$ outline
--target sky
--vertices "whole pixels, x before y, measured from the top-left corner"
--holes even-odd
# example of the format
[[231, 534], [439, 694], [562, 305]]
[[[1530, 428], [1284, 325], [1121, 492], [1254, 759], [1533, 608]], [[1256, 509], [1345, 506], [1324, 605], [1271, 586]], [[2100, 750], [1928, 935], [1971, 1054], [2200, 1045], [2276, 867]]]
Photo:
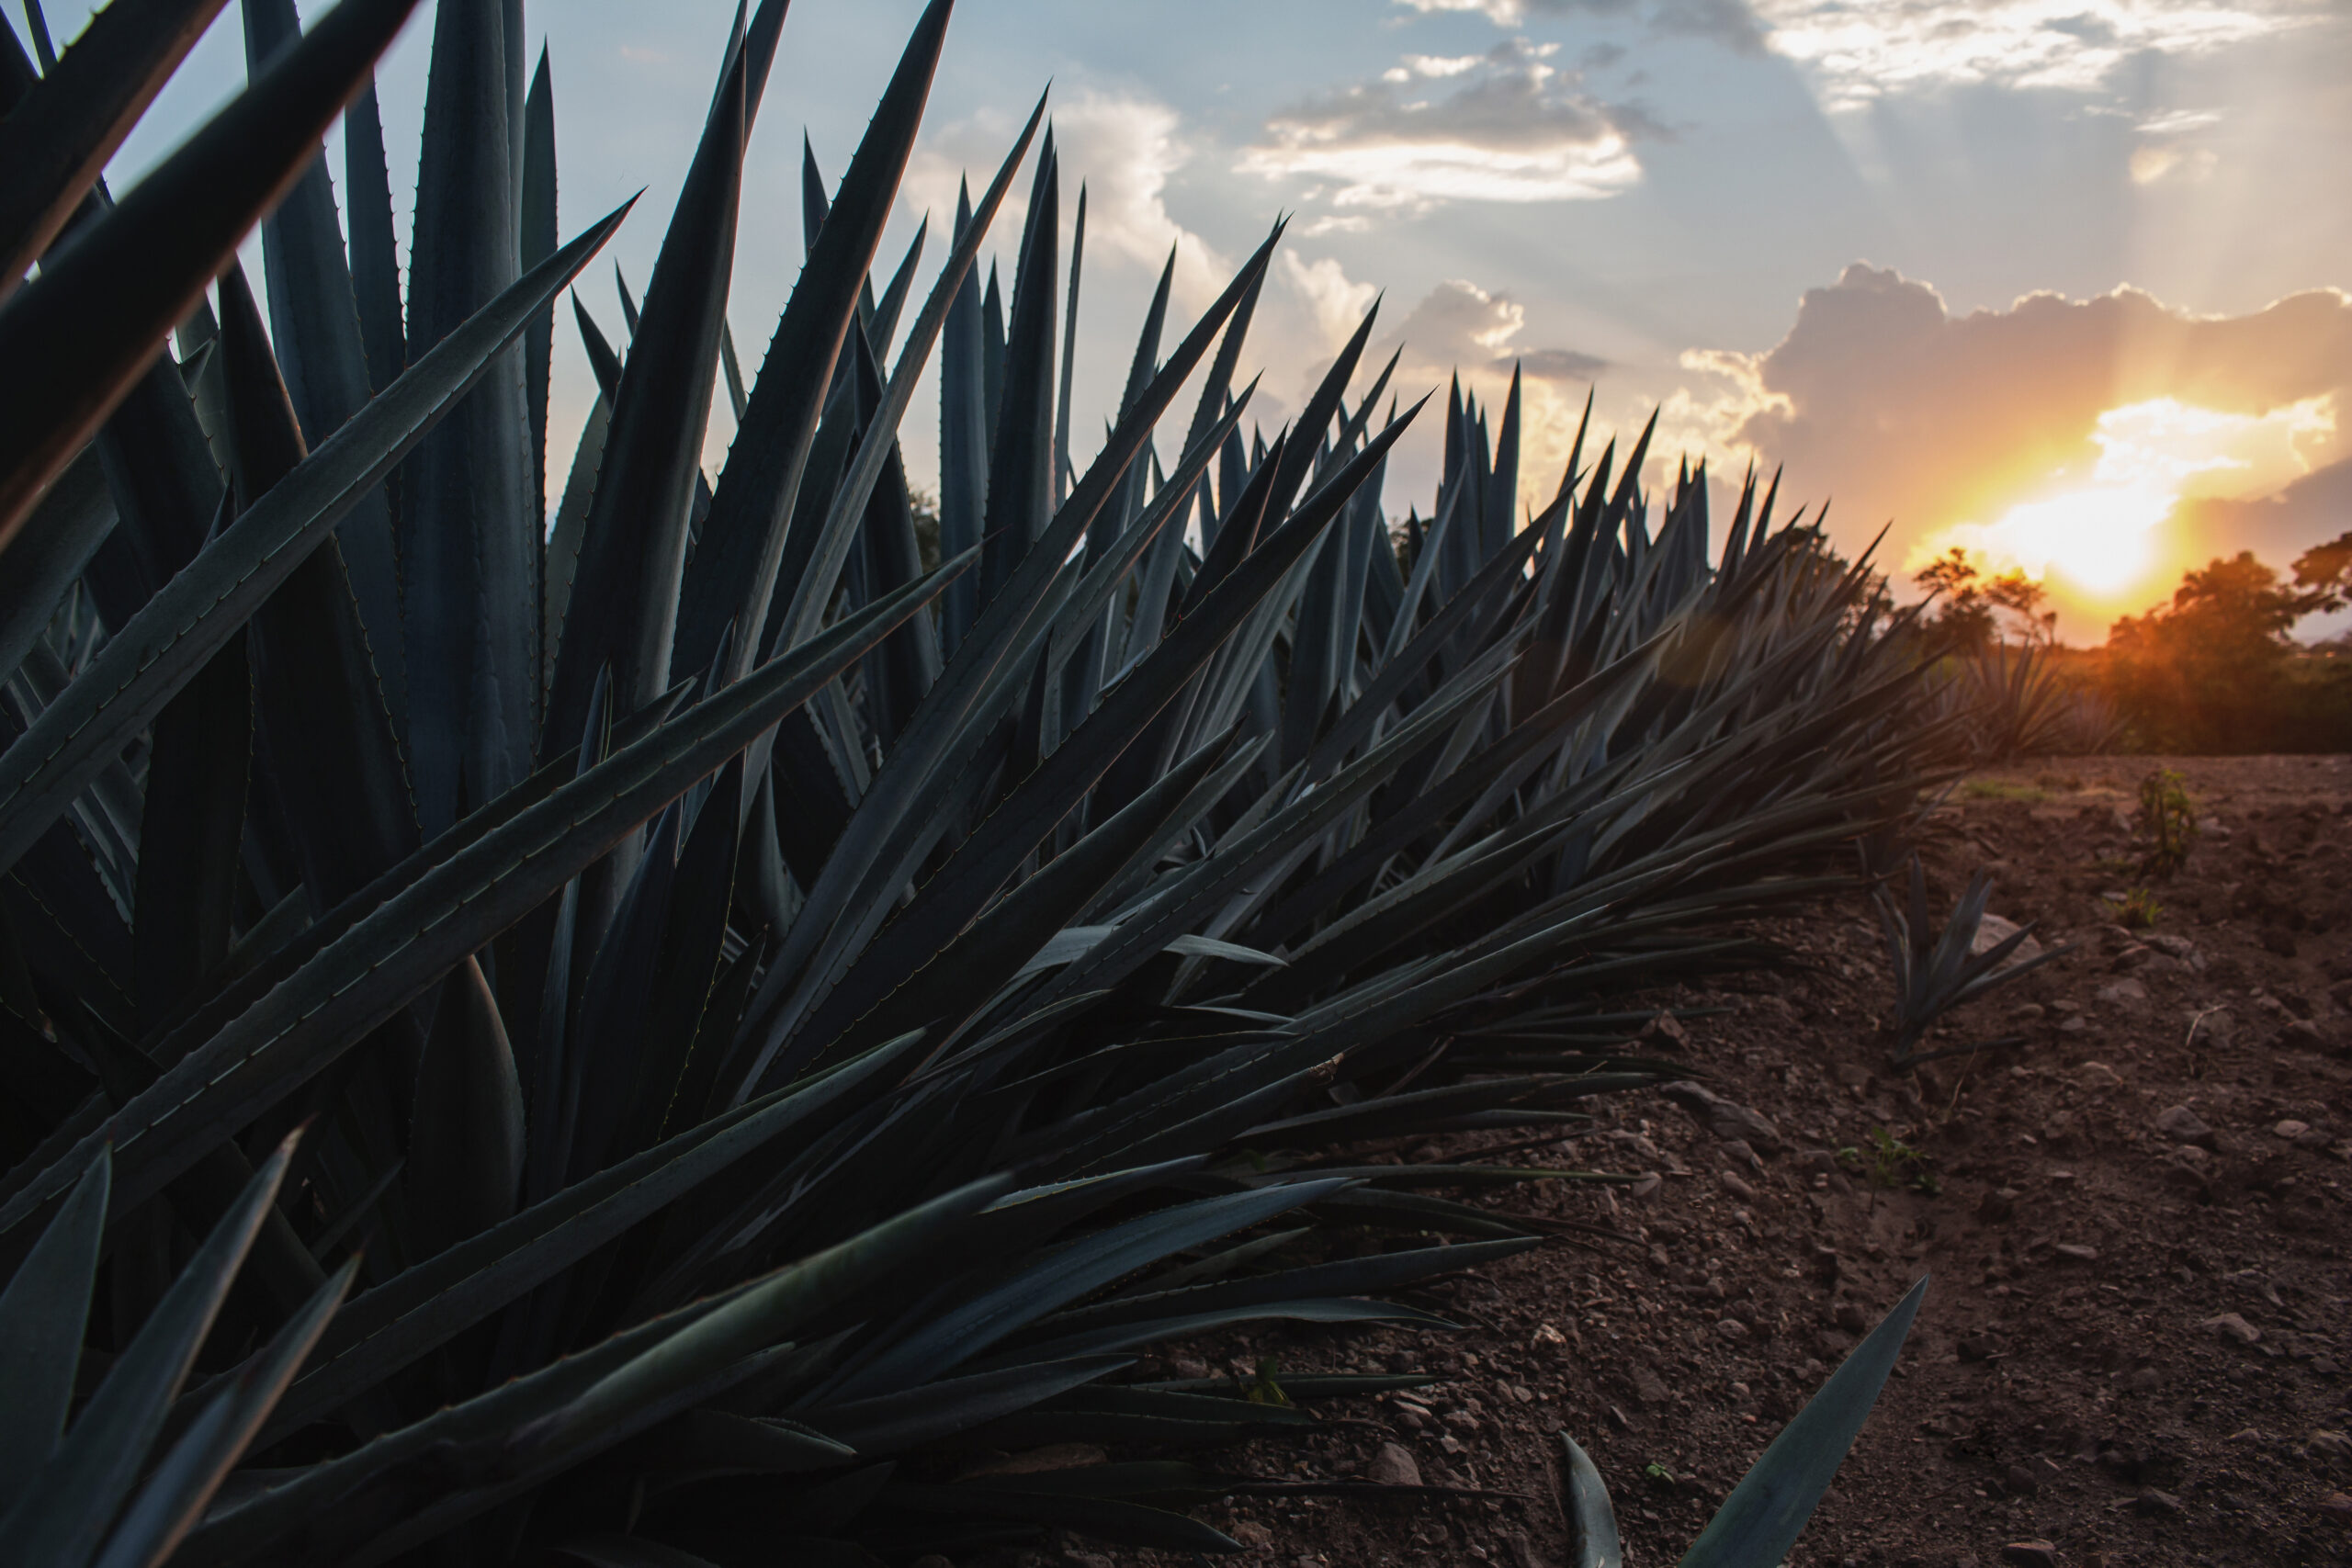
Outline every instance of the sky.
[[[1524, 376], [1527, 506], [1550, 499], [1588, 394], [1598, 427], [1628, 440], [1657, 412], [1656, 484], [1687, 454], [1725, 491], [1749, 465], [1783, 471], [1782, 496], [1826, 513], [1840, 548], [1876, 547], [1897, 583], [1949, 547], [2043, 581], [2073, 643], [2169, 596], [2185, 568], [2246, 547], [2277, 568], [2352, 524], [2352, 5], [2343, 0], [963, 0], [883, 256], [892, 264], [929, 215], [926, 274], [941, 258], [960, 175], [983, 184], [1043, 91], [1060, 147], [1065, 256], [1079, 182], [1089, 199], [1074, 403], [1080, 457], [1114, 403], [1153, 284], [1172, 248], [1178, 317], [1204, 306], [1280, 214], [1292, 219], [1250, 342], [1268, 431], [1294, 412], [1375, 299], [1377, 357], [1400, 347], [1399, 392], [1442, 389], [1450, 374], [1498, 412], [1514, 367]], [[643, 187], [647, 192], [607, 254], [641, 288], [706, 107], [734, 12], [731, 0], [526, 0], [530, 49], [547, 49], [556, 98], [561, 224], [567, 235]], [[918, 0], [796, 0], [751, 146], [729, 318], [751, 372], [799, 269], [801, 137], [837, 180], [920, 8]], [[231, 3], [109, 171], [123, 189], [242, 84], [241, 20]], [[430, 0], [379, 69], [398, 225], [405, 237], [431, 28]], [[557, 484], [594, 389], [576, 337], [558, 331], [550, 483]], [[1427, 418], [1391, 467], [1387, 505], [1430, 507], [1440, 422]], [[923, 397], [904, 433], [912, 474], [935, 473], [935, 415]], [[609, 336], [620, 335], [612, 268], [598, 265], [579, 291]], [[88, 0], [49, 0], [61, 40], [86, 21]], [[1022, 213], [1018, 196], [999, 223], [1008, 276]], [[730, 436], [722, 399], [706, 457], [715, 469]]]

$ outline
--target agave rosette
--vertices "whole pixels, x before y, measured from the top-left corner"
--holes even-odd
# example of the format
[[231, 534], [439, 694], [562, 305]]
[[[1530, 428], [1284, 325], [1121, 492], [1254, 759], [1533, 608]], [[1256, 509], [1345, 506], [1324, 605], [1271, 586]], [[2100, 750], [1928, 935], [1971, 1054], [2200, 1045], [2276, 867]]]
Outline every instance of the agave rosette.
[[[553, 306], [626, 214], [560, 237], [552, 73], [527, 61], [517, 0], [440, 0], [408, 277], [399, 268], [370, 66], [414, 0], [345, 0], [301, 35], [289, 0], [244, 0], [249, 89], [117, 204], [92, 179], [220, 0], [118, 0], [56, 60], [0, 59], [0, 231], [30, 277], [0, 303], [1, 1036], [5, 1036], [0, 1315], [123, 1370], [154, 1324], [187, 1344], [147, 1372], [113, 1468], [85, 1474], [102, 1396], [11, 1435], [61, 1562], [387, 1562], [431, 1540], [469, 1561], [731, 1562], [796, 1548], [850, 1562], [1028, 1540], [1052, 1528], [1170, 1549], [1230, 1545], [1182, 1509], [1227, 1484], [1209, 1468], [1147, 1456], [1069, 1475], [954, 1481], [941, 1445], [1108, 1440], [1143, 1454], [1312, 1422], [1307, 1409], [1395, 1380], [1292, 1378], [1293, 1405], [1136, 1377], [1139, 1348], [1250, 1319], [1435, 1324], [1391, 1294], [1424, 1276], [1535, 1245], [1544, 1226], [1464, 1199], [1574, 1169], [1365, 1165], [1352, 1145], [1498, 1127], [1569, 1137], [1584, 1100], [1688, 1070], [1627, 1054], [1623, 994], [1748, 956], [1724, 924], [1840, 885], [1849, 840], [1902, 811], [1921, 750], [1915, 643], [1871, 607], [1867, 577], [1748, 483], [1718, 538], [1704, 474], [1683, 474], [1652, 527], [1647, 440], [1573, 458], [1551, 504], [1521, 516], [1519, 401], [1400, 406], [1361, 328], [1289, 427], [1251, 424], [1247, 332], [1279, 230], [1181, 334], [1160, 284], [1113, 427], [1091, 457], [1073, 448], [1068, 389], [1085, 211], [1061, 276], [1059, 162], [1040, 105], [924, 278], [922, 236], [884, 277], [874, 269], [949, 18], [927, 8], [838, 189], [808, 175], [808, 261], [749, 378], [724, 321], [743, 165], [786, 7], [763, 0], [727, 39], [709, 115], [643, 298], [611, 339], [574, 303], [601, 395], [571, 457], [547, 449]], [[1382, 498], [1388, 450], [1417, 414], [1444, 422], [1437, 503], [1393, 529]], [[896, 439], [935, 355], [943, 438], [935, 543], [918, 514]], [[1027, 171], [1009, 293], [978, 269], [999, 209]], [[697, 461], [721, 386], [739, 430], [714, 481]], [[340, 109], [347, 156], [340, 219], [319, 137]], [[267, 277], [257, 296], [232, 251], [258, 220]]]

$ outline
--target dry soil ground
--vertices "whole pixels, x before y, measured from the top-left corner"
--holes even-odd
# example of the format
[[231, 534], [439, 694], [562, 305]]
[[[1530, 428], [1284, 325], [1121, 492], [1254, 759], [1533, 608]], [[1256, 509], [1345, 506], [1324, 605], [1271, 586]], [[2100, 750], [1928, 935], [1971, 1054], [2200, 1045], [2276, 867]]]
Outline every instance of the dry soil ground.
[[[1557, 1431], [1577, 1436], [1608, 1478], [1635, 1568], [1675, 1562], [1731, 1485], [1863, 1330], [1923, 1272], [1934, 1284], [1895, 1377], [1791, 1563], [1983, 1568], [2007, 1562], [2093, 1565], [2352, 1563], [2352, 759], [2095, 759], [2046, 761], [1969, 779], [1935, 815], [1922, 844], [1939, 912], [1978, 866], [1998, 879], [1993, 909], [2077, 950], [1954, 1017], [1947, 1042], [2015, 1032], [2023, 1047], [1940, 1063], [1912, 1079], [1884, 1071], [1887, 965], [1869, 907], [1858, 897], [1774, 925], [1794, 963], [1650, 999], [1677, 1012], [1678, 1048], [1721, 1096], [1772, 1124], [1755, 1132], [1659, 1093], [1602, 1100], [1593, 1133], [1530, 1157], [1649, 1176], [1638, 1186], [1527, 1188], [1502, 1206], [1616, 1227], [1628, 1245], [1547, 1247], [1419, 1297], [1465, 1326], [1453, 1337], [1287, 1328], [1187, 1347], [1165, 1359], [1175, 1375], [1246, 1371], [1269, 1355], [1291, 1371], [1429, 1368], [1448, 1380], [1414, 1396], [1329, 1403], [1329, 1436], [1205, 1456], [1219, 1470], [1340, 1481], [1401, 1474], [1502, 1496], [1243, 1499], [1203, 1511], [1265, 1561], [1305, 1567], [1569, 1563], [1575, 1557], [1558, 1500]], [[2206, 829], [2149, 932], [2115, 925], [2111, 897], [2131, 883], [2129, 813], [2139, 778], [2160, 764], [2184, 773]], [[1063, 1559], [1154, 1560], [1072, 1540]], [[1512, 1140], [1495, 1134], [1451, 1141], [1453, 1158]]]

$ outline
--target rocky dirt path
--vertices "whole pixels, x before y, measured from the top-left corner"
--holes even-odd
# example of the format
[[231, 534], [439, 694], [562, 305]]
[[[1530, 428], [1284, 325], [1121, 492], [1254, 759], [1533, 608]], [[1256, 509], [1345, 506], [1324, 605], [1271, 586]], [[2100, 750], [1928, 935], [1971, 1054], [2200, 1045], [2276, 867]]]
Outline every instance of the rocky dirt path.
[[[1894, 1382], [1791, 1563], [1930, 1568], [2352, 1563], [2352, 759], [2177, 760], [2206, 829], [2149, 932], [2116, 926], [2136, 781], [2164, 759], [2052, 761], [1968, 780], [1933, 818], [1923, 849], [1939, 912], [1980, 865], [1996, 875], [1996, 911], [2079, 949], [1952, 1019], [1945, 1043], [2015, 1032], [2023, 1048], [1939, 1063], [1912, 1078], [1883, 1072], [1886, 963], [1868, 906], [1855, 897], [1759, 931], [1791, 949], [1790, 964], [1648, 999], [1676, 1014], [1642, 1048], [1680, 1052], [1713, 1091], [1608, 1098], [1589, 1135], [1505, 1157], [1637, 1174], [1634, 1185], [1529, 1188], [1505, 1206], [1620, 1231], [1625, 1245], [1553, 1245], [1415, 1297], [1466, 1327], [1448, 1338], [1290, 1329], [1187, 1347], [1163, 1367], [1178, 1377], [1252, 1371], [1433, 1370], [1447, 1381], [1413, 1395], [1326, 1404], [1329, 1436], [1208, 1456], [1213, 1466], [1297, 1481], [1412, 1480], [1485, 1495], [1369, 1504], [1317, 1495], [1244, 1499], [1205, 1511], [1261, 1560], [1306, 1568], [1562, 1564], [1574, 1560], [1558, 1499], [1556, 1431], [1576, 1435], [1609, 1479], [1634, 1568], [1674, 1562], [1739, 1475], [1868, 1326], [1923, 1272], [1935, 1283]], [[1458, 1157], [1515, 1140], [1495, 1134], [1405, 1153]], [[1066, 1562], [1153, 1561], [1073, 1542]]]

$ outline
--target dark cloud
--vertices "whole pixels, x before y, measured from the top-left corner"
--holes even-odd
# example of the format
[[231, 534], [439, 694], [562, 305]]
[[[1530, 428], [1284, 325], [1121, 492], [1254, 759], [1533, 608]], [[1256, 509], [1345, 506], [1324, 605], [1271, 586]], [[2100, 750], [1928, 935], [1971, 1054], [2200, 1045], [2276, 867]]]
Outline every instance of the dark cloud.
[[1649, 24], [1661, 32], [1705, 38], [1744, 54], [1761, 54], [1767, 30], [1743, 0], [1660, 0], [1648, 10]]
[[2271, 495], [2252, 500], [2194, 499], [2179, 503], [2173, 519], [2192, 558], [2203, 559], [2251, 549], [2259, 558], [2285, 572], [2302, 551], [2352, 526], [2352, 458], [2315, 469]]
[[1761, 52], [1767, 30], [1744, 0], [1652, 0], [1645, 6], [1634, 0], [1520, 0], [1519, 4], [1505, 9], [1527, 15], [1574, 16], [1612, 18], [1638, 14], [1646, 26], [1657, 32], [1708, 39], [1745, 53]]
[[1409, 310], [1399, 328], [1384, 340], [1384, 346], [1401, 344], [1410, 362], [1439, 370], [1480, 367], [1507, 378], [1516, 367], [1530, 379], [1591, 382], [1609, 364], [1596, 355], [1566, 348], [1519, 348], [1512, 342], [1524, 326], [1524, 307], [1507, 294], [1491, 292], [1467, 280], [1454, 279], [1438, 284]]
[[1309, 99], [1274, 117], [1273, 123], [1320, 142], [1427, 141], [1441, 139], [1515, 152], [1566, 142], [1590, 142], [1608, 138], [1616, 130], [1605, 107], [1562, 87], [1562, 74], [1525, 43], [1516, 40], [1497, 45], [1475, 61], [1420, 58], [1376, 80]]
[[1517, 367], [1529, 378], [1585, 382], [1594, 381], [1609, 366], [1608, 360], [1579, 351], [1555, 348], [1533, 350], [1499, 356], [1491, 362], [1494, 369], [1506, 372]]
[[1302, 101], [1269, 118], [1265, 142], [1250, 150], [1242, 167], [1264, 175], [1328, 180], [1329, 198], [1339, 206], [1425, 206], [1447, 200], [1544, 201], [1607, 197], [1638, 181], [1640, 170], [1629, 143], [1657, 126], [1644, 111], [1601, 104], [1579, 89], [1577, 76], [1549, 62], [1554, 49], [1514, 39], [1480, 54], [1449, 57], [1409, 55], [1379, 77]]

